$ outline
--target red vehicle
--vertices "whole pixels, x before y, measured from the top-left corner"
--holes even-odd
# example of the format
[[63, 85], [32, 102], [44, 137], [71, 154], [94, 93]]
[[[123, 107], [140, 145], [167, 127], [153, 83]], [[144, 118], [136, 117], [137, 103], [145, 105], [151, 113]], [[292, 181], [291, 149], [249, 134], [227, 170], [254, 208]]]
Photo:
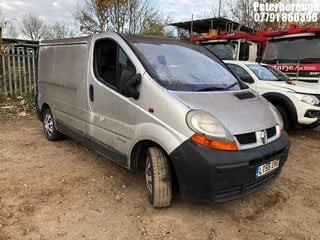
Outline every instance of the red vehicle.
[[[194, 32], [190, 30], [190, 41], [200, 43], [204, 45], [208, 49], [224, 60], [239, 60], [260, 61], [271, 65], [286, 73], [290, 78], [298, 80], [312, 82], [320, 82], [320, 27], [299, 27], [293, 24], [288, 30], [277, 30], [269, 29], [265, 31], [260, 31], [256, 33], [242, 30], [238, 28], [232, 29], [228, 32], [224, 31], [218, 31], [220, 35], [201, 35], [195, 36]], [[185, 22], [184, 25], [174, 24], [174, 26], [182, 27], [187, 26]], [[195, 23], [200, 24], [203, 22], [199, 21], [190, 25], [193, 27]], [[203, 27], [197, 29], [206, 29]], [[225, 24], [229, 24], [227, 21]]]
[[261, 61], [265, 63], [270, 64], [284, 72], [293, 79], [311, 82], [320, 82], [320, 28], [311, 27], [301, 28], [293, 25], [287, 31], [269, 31], [256, 33], [258, 34], [255, 35], [267, 38], [267, 39], [263, 47], [264, 49]]

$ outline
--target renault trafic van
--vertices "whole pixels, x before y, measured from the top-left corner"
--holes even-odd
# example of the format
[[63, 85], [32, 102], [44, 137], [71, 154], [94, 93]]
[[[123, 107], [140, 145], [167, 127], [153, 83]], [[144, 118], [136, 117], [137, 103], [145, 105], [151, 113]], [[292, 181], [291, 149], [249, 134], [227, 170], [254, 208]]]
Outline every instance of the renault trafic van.
[[263, 98], [248, 88], [231, 73], [220, 60], [202, 46], [181, 42], [177, 40], [107, 32], [86, 37], [58, 40], [44, 41], [40, 43], [37, 89], [37, 111], [43, 126], [45, 136], [52, 141], [59, 139], [62, 134], [69, 136], [126, 168], [131, 170], [144, 169], [146, 185], [150, 203], [155, 207], [165, 207], [170, 205], [172, 197], [172, 182], [176, 181], [182, 198], [210, 204], [235, 199], [260, 189], [278, 176], [287, 158], [290, 144], [288, 136], [283, 129], [283, 124], [276, 109]]

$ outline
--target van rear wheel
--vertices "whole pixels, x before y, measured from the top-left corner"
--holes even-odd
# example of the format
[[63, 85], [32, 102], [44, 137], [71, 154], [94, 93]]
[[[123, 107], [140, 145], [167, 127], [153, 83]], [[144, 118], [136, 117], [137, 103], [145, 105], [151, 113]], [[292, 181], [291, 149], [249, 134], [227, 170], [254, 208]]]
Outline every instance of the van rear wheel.
[[43, 124], [44, 134], [48, 140], [53, 141], [59, 140], [61, 138], [62, 134], [56, 129], [54, 119], [52, 113], [50, 109], [46, 109], [43, 114]]
[[172, 197], [172, 184], [170, 167], [168, 159], [165, 153], [158, 147], [151, 147], [147, 149], [145, 171], [145, 175], [149, 201], [153, 207], [157, 208], [170, 206]]

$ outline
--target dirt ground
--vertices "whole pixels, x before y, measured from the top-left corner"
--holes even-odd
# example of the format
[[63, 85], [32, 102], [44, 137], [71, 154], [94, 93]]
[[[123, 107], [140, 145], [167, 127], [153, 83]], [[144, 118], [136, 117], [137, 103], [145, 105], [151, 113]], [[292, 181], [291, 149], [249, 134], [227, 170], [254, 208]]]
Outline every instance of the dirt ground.
[[288, 160], [279, 179], [260, 191], [238, 200], [211, 206], [206, 206], [183, 201], [175, 194], [171, 207], [164, 209], [153, 209], [148, 203], [143, 174], [134, 174], [69, 139], [56, 142], [47, 141], [42, 132], [41, 123], [33, 116], [22, 114], [16, 118], [0, 120], [0, 240], [17, 239], [37, 239], [41, 240], [62, 239], [200, 239], [274, 239], [304, 240], [320, 239], [320, 129], [314, 130], [294, 131], [290, 133], [292, 146]]

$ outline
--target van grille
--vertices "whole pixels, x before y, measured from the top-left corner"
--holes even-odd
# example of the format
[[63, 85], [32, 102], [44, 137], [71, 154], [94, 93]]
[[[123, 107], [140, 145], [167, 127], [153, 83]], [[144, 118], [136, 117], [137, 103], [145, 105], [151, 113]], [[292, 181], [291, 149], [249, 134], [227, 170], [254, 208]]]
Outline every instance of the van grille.
[[[250, 132], [252, 133], [240, 134], [235, 136], [237, 140], [241, 145], [257, 143], [257, 136], [256, 132]], [[276, 136], [276, 127], [272, 127], [265, 130], [267, 134], [267, 139], [269, 139], [275, 136]]]
[[251, 133], [236, 135], [236, 137], [237, 139], [240, 144], [247, 144], [254, 143], [258, 140], [256, 140], [256, 135], [253, 131], [253, 133]]
[[271, 128], [270, 128], [266, 130], [267, 132], [267, 137], [270, 138], [276, 135], [276, 129], [277, 128], [273, 127]]

